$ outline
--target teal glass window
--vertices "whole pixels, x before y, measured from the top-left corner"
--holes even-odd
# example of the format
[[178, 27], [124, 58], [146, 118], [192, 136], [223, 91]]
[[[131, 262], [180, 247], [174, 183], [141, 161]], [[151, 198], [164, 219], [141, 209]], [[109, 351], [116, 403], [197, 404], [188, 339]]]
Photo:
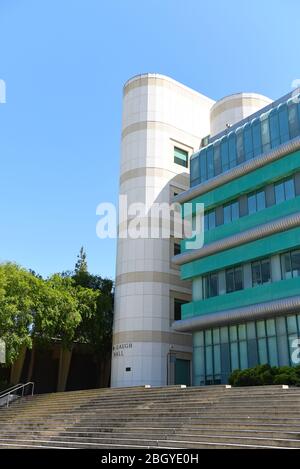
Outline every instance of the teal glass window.
[[257, 211], [258, 211], [262, 210], [266, 208], [266, 202], [265, 191], [263, 190], [256, 192], [256, 197]]
[[259, 363], [262, 364], [267, 364], [268, 362], [267, 342], [267, 339], [265, 338], [262, 338], [258, 339], [258, 347]]
[[[300, 135], [300, 100], [295, 97], [285, 102], [253, 119], [251, 122], [247, 122], [243, 127], [239, 127], [232, 131], [226, 134], [220, 139], [214, 141], [198, 153], [196, 157], [200, 162], [200, 169], [201, 175], [200, 180], [196, 176], [197, 170], [191, 170], [191, 186], [198, 184], [214, 177], [225, 171], [262, 154]], [[185, 158], [179, 157], [183, 160], [177, 164], [185, 165]]]
[[261, 191], [258, 191], [248, 195], [248, 214], [252, 214], [265, 208], [266, 208], [266, 204], [265, 191], [263, 190], [259, 190]]
[[262, 152], [262, 147], [261, 130], [261, 126], [260, 121], [258, 118], [253, 120], [251, 124], [252, 130], [253, 149], [253, 153], [254, 157], [260, 155]]
[[239, 218], [239, 203], [238, 201], [234, 201], [234, 202], [228, 204], [223, 207], [224, 217], [224, 224], [229, 223]]
[[219, 384], [221, 379], [225, 382], [229, 374], [236, 369], [244, 369], [254, 365], [254, 363], [264, 364], [268, 363], [273, 366], [296, 365], [291, 358], [296, 346], [293, 342], [298, 339], [300, 320], [300, 314], [298, 315], [291, 315], [248, 322], [243, 324], [228, 326], [201, 331], [201, 335], [197, 332], [193, 334], [194, 354], [193, 362], [194, 364], [194, 384], [200, 383], [201, 379], [206, 384]]
[[213, 146], [209, 146], [208, 148], [207, 146], [207, 178], [210, 179], [213, 177], [214, 177], [214, 159]]
[[248, 357], [247, 346], [247, 342], [245, 341], [241, 341], [239, 344], [240, 363], [240, 368], [243, 369], [248, 368]]
[[269, 363], [271, 366], [278, 366], [278, 359], [277, 344], [276, 337], [269, 337], [267, 340], [268, 345], [268, 349]]
[[232, 372], [233, 371], [239, 368], [239, 358], [238, 343], [236, 342], [234, 342], [230, 344], [231, 365]]
[[199, 155], [200, 159], [200, 176], [201, 182], [205, 182], [207, 179], [207, 172], [206, 155], [206, 150], [202, 150]]
[[230, 132], [230, 133], [228, 136], [228, 144], [229, 160], [229, 164], [230, 168], [232, 168], [236, 166], [237, 162], [236, 140], [236, 135], [234, 132]]
[[222, 139], [221, 144], [221, 158], [222, 172], [224, 172], [228, 170], [229, 168], [229, 160], [228, 145], [228, 141], [227, 137], [226, 137]]
[[248, 213], [251, 214], [255, 213], [257, 211], [256, 200], [256, 194], [254, 193], [255, 194], [250, 194], [248, 197]]
[[297, 320], [295, 315], [292, 315], [287, 317], [287, 326], [288, 334], [296, 333], [298, 332], [297, 327]]
[[217, 142], [213, 145], [214, 153], [214, 174], [217, 175], [221, 173], [222, 171], [221, 161], [220, 144], [221, 143]]
[[216, 378], [217, 379], [218, 379], [218, 375], [220, 375], [221, 371], [221, 358], [220, 345], [215, 345], [214, 348], [214, 354], [213, 352], [214, 358], [214, 373], [215, 377], [214, 382]]
[[243, 324], [238, 326], [238, 334], [239, 340], [245, 340], [246, 338], [246, 328], [245, 324]]
[[288, 279], [300, 276], [300, 250], [296, 250], [294, 251], [290, 251], [282, 254], [281, 257], [281, 264], [282, 278], [284, 279]]
[[255, 322], [248, 322], [247, 325], [247, 339], [255, 339], [256, 337], [256, 331]]
[[237, 163], [239, 164], [241, 163], [245, 160], [244, 149], [243, 128], [238, 128], [236, 131], [237, 152]]
[[225, 273], [226, 283], [226, 292], [229, 293], [236, 291], [238, 291], [243, 289], [243, 271], [241, 266], [240, 266], [229, 269], [227, 269]]
[[204, 344], [204, 332], [202, 331], [198, 331], [193, 334], [193, 343], [194, 347], [203, 346]]
[[277, 109], [272, 109], [272, 110], [269, 115], [270, 132], [271, 144], [272, 148], [274, 148], [280, 145], [280, 137], [279, 126], [278, 113]]
[[208, 211], [204, 216], [204, 231], [207, 231], [215, 228], [216, 226], [216, 215], [215, 210], [210, 210], [212, 211]]
[[296, 250], [298, 251], [292, 251], [291, 253], [291, 257], [292, 275], [293, 277], [297, 277], [300, 276], [300, 250]]
[[271, 279], [270, 260], [268, 259], [252, 262], [251, 266], [252, 272], [252, 285], [253, 287], [267, 283], [271, 283]]
[[219, 328], [215, 328], [217, 329], [213, 329], [213, 343], [215, 344], [219, 344], [220, 342], [220, 332]]
[[237, 341], [238, 337], [237, 330], [237, 326], [233, 325], [235, 326], [230, 326], [229, 331], [230, 337], [230, 341]]
[[295, 198], [295, 187], [294, 178], [290, 178], [275, 184], [275, 198], [276, 204], [280, 203], [286, 200], [289, 200]]
[[244, 136], [244, 140], [245, 158], [247, 160], [253, 158], [253, 148], [252, 133], [250, 123], [246, 123], [243, 130]]
[[217, 296], [219, 293], [218, 278], [218, 274], [214, 273], [213, 273], [203, 277], [204, 283], [203, 281], [203, 286], [204, 290], [203, 295], [204, 298], [208, 298]]
[[262, 143], [262, 147], [263, 153], [271, 149], [270, 137], [269, 122], [268, 113], [261, 115], [261, 131]]
[[270, 319], [266, 321], [266, 325], [267, 333], [268, 336], [276, 335], [275, 321], [274, 319]]
[[228, 343], [229, 339], [228, 332], [228, 327], [221, 327], [220, 330], [221, 343], [224, 344], [224, 343]]
[[279, 129], [280, 135], [280, 142], [283, 143], [289, 140], [290, 139], [289, 130], [288, 115], [287, 104], [285, 103], [286, 104], [281, 104], [278, 108]]
[[257, 337], [260, 338], [265, 337], [266, 335], [265, 321], [257, 321], [257, 325], [256, 323], [257, 329]]
[[213, 372], [213, 350], [212, 346], [206, 346], [206, 352], [205, 356], [206, 360], [206, 370], [207, 380], [212, 380]]
[[288, 108], [288, 114], [289, 130], [290, 138], [294, 138], [298, 136], [300, 132], [300, 127], [298, 110], [298, 106], [296, 102], [292, 99], [290, 100], [289, 100], [287, 104]]
[[188, 167], [188, 152], [177, 147], [174, 147], [174, 163], [175, 163], [182, 166], [186, 168]]
[[190, 172], [191, 182], [195, 185], [199, 183], [200, 181], [200, 174], [199, 159], [196, 155], [196, 157], [193, 157], [190, 161]]
[[208, 345], [212, 345], [212, 329], [211, 331], [210, 329], [205, 331], [205, 344]]

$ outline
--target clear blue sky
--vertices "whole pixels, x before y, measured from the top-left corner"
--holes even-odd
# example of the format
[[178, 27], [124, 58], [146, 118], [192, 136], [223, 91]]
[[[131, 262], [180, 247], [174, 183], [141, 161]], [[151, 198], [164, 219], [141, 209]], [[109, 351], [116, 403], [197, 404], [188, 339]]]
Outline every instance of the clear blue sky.
[[15, 261], [44, 275], [73, 268], [80, 245], [87, 249], [90, 271], [113, 278], [115, 266], [115, 241], [97, 239], [95, 229], [97, 219], [95, 211], [98, 203], [117, 200], [121, 118], [122, 86], [129, 77], [144, 72], [155, 72], [168, 75], [215, 99], [237, 91], [254, 91], [276, 98], [291, 90], [291, 81], [300, 77], [299, 55], [300, 49], [299, 32], [300, 3], [296, 0], [209, 0], [4, 0], [0, 0], [0, 76], [7, 84], [7, 103], [0, 106], [0, 260]]

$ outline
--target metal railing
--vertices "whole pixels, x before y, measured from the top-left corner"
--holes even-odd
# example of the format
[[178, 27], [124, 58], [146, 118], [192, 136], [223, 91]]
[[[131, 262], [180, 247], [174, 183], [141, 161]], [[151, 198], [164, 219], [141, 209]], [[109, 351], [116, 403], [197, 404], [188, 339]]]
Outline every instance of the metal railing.
[[23, 397], [24, 397], [25, 392], [25, 388], [30, 387], [31, 387], [31, 397], [34, 393], [34, 382], [28, 382], [24, 384], [20, 383], [5, 390], [1, 392], [0, 393], [0, 401], [4, 398], [6, 397], [6, 407], [8, 407], [11, 400], [10, 397], [16, 393], [16, 391], [21, 391], [21, 392], [20, 396], [17, 392], [16, 396]]

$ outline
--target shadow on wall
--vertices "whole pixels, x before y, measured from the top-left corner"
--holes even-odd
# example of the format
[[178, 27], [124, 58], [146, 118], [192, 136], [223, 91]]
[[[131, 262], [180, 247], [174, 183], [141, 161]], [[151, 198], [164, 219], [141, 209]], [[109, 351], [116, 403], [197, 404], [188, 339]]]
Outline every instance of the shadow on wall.
[[96, 361], [88, 346], [84, 344], [74, 344], [72, 351], [63, 350], [59, 343], [54, 343], [50, 346], [36, 346], [31, 350], [27, 349], [21, 353], [19, 359], [10, 367], [4, 367], [0, 368], [0, 383], [5, 382], [13, 385], [20, 382], [24, 383], [30, 381], [35, 381], [35, 393], [41, 393], [87, 389], [91, 389], [101, 387], [109, 387], [110, 383], [110, 374], [111, 358], [110, 353], [103, 356], [101, 362]]

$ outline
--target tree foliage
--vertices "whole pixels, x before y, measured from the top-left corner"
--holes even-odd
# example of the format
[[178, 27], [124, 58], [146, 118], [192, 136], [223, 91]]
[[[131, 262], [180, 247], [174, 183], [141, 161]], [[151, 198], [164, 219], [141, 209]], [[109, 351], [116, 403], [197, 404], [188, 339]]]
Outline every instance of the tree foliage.
[[64, 347], [70, 347], [74, 341], [89, 343], [95, 355], [111, 348], [112, 312], [113, 297], [112, 293], [113, 281], [88, 273], [86, 255], [82, 247], [74, 271], [61, 274], [55, 274], [47, 279], [43, 279], [33, 271], [28, 271], [18, 265], [10, 263], [0, 264], [0, 338], [6, 342], [7, 364], [13, 363], [24, 346], [31, 348], [34, 341], [48, 343], [58, 338]]

